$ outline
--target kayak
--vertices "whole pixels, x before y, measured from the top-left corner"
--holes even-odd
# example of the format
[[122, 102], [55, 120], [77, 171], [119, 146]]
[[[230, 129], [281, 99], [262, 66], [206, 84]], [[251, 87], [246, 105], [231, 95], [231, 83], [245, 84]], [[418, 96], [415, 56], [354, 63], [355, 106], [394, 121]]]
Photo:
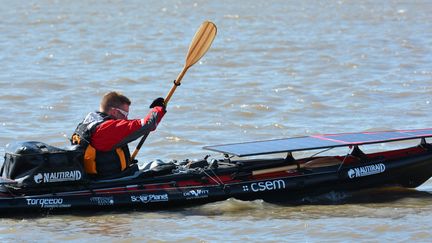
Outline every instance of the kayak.
[[[281, 203], [299, 202], [306, 197], [317, 196], [331, 192], [347, 192], [380, 187], [393, 186], [416, 188], [432, 177], [432, 148], [425, 139], [432, 137], [432, 129], [408, 130], [317, 135], [310, 136], [208, 146], [203, 149], [221, 153], [221, 158], [212, 158], [208, 156], [202, 159], [164, 162], [158, 160], [141, 167], [135, 164], [116, 177], [97, 179], [86, 176], [80, 160], [80, 152], [73, 148], [67, 149], [58, 148], [39, 142], [23, 142], [7, 148], [0, 178], [0, 215], [30, 212], [43, 212], [77, 210], [116, 210], [121, 208], [136, 209], [164, 209], [169, 207], [201, 204], [235, 198], [241, 200], [252, 200], [261, 199], [265, 201]], [[417, 145], [397, 149], [365, 153], [369, 145], [396, 143], [403, 140], [419, 141]], [[346, 154], [334, 156], [318, 156], [322, 152], [337, 148], [348, 150]], [[313, 152], [313, 155], [302, 157], [300, 151]]]

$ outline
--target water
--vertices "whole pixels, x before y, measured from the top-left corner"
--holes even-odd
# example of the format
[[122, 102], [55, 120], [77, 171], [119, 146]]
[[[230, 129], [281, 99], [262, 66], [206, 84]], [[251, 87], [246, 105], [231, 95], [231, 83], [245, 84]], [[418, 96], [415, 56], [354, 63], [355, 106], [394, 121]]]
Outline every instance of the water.
[[[409, 129], [430, 127], [430, 111], [432, 87], [432, 18], [429, 12], [432, 6], [431, 1], [235, 1], [1, 1], [0, 44], [0, 155], [8, 143], [18, 140], [38, 140], [64, 147], [76, 124], [90, 111], [97, 109], [100, 98], [106, 91], [119, 90], [132, 99], [131, 118], [145, 115], [152, 100], [167, 93], [183, 65], [189, 42], [201, 22], [208, 19], [218, 25], [218, 34], [209, 53], [189, 70], [173, 97], [166, 116], [155, 133], [150, 135], [138, 157], [140, 161], [197, 158], [210, 153], [200, 149], [205, 145], [296, 136], [317, 133], [351, 132], [390, 129]], [[1, 241], [121, 241], [125, 242], [148, 241], [212, 242], [245, 240], [274, 242], [299, 240], [304, 242], [331, 241], [405, 241], [428, 242], [432, 239], [431, 204], [432, 182], [428, 181], [414, 192], [387, 193], [383, 200], [340, 202], [337, 198], [328, 205], [288, 206], [268, 204], [263, 202], [240, 202], [233, 200], [191, 208], [151, 212], [126, 212], [86, 215], [50, 215], [33, 219], [0, 219]]]

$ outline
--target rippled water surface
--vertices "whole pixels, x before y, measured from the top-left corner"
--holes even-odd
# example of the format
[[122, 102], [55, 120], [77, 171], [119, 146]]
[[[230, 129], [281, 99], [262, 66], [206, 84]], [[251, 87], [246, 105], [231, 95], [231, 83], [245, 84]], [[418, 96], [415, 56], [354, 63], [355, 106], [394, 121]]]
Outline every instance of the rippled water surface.
[[[426, 1], [117, 1], [1, 1], [0, 22], [0, 155], [8, 143], [18, 140], [39, 140], [58, 146], [64, 146], [76, 125], [88, 111], [97, 109], [100, 98], [106, 91], [119, 90], [133, 100], [130, 117], [140, 117], [146, 114], [148, 105], [156, 97], [165, 96], [183, 65], [190, 40], [202, 21], [211, 19], [218, 27], [218, 35], [206, 56], [189, 70], [173, 97], [166, 116], [155, 133], [151, 134], [138, 157], [140, 161], [197, 158], [209, 153], [200, 148], [205, 145], [296, 136], [317, 133], [329, 133], [430, 127], [430, 114], [432, 95], [432, 1]], [[232, 200], [190, 208], [144, 212], [115, 212], [85, 215], [51, 215], [36, 218], [0, 219], [0, 239], [11, 242], [42, 241], [86, 241], [130, 242], [149, 241], [210, 242], [235, 241], [276, 242], [297, 240], [304, 242], [361, 240], [366, 241], [430, 242], [432, 238], [432, 180], [414, 191], [381, 191], [379, 200], [368, 193], [346, 201], [334, 195], [323, 204], [300, 206], [276, 205], [259, 201], [247, 202]]]

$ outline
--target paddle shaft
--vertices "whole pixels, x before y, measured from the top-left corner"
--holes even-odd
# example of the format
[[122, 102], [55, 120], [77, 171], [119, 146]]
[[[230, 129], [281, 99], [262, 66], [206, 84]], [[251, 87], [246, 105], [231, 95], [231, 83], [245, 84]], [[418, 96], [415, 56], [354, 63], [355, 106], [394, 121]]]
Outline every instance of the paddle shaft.
[[299, 167], [298, 165], [287, 165], [289, 166], [276, 167], [274, 168], [264, 169], [252, 171], [252, 175], [254, 176], [259, 175], [270, 173], [272, 173], [284, 171], [300, 168]]
[[187, 72], [188, 68], [186, 65], [179, 74], [177, 78], [174, 82], [174, 84], [170, 90], [165, 98], [165, 105], [167, 105], [175, 91], [178, 85], [179, 86], [180, 84], [182, 79], [186, 72]]
[[[177, 78], [174, 82], [174, 84], [167, 95], [165, 99], [165, 105], [167, 105], [173, 94], [178, 86], [179, 86], [182, 79], [188, 69], [186, 66], [185, 66], [179, 74]], [[150, 133], [145, 133], [147, 134], [144, 134], [131, 156], [131, 161], [133, 161], [136, 157], [143, 144], [147, 138], [149, 134]]]
[[136, 156], [141, 148], [143, 144], [147, 137], [148, 137], [149, 133], [145, 133], [147, 134], [144, 134], [134, 151], [131, 156], [130, 162], [131, 160], [131, 162], [135, 160]]
[[297, 165], [297, 164], [278, 167], [265, 169], [257, 170], [253, 171], [252, 174], [253, 176], [265, 174], [270, 173], [280, 172], [294, 169], [303, 168], [310, 169], [323, 167], [330, 166], [339, 165], [343, 162], [339, 160], [331, 157], [323, 157], [325, 158], [321, 158], [313, 160], [312, 160], [306, 163]]

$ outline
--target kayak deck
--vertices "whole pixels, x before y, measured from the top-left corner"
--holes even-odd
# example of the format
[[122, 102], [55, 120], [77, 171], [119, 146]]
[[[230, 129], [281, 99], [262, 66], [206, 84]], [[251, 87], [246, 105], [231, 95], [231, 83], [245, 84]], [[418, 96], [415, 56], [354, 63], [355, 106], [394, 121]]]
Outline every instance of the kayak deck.
[[269, 202], [281, 202], [285, 203], [302, 201], [304, 197], [309, 197], [335, 191], [350, 191], [387, 186], [417, 187], [432, 176], [432, 151], [422, 146], [417, 146], [410, 148], [381, 152], [359, 156], [350, 155], [340, 156], [306, 158], [294, 160], [290, 158], [235, 160], [224, 159], [216, 161], [177, 163], [174, 170], [158, 171], [152, 172], [140, 171], [128, 177], [102, 180], [91, 180], [76, 184], [69, 184], [61, 183], [38, 188], [18, 188], [16, 184], [4, 184], [0, 186], [3, 190], [0, 194], [0, 211], [20, 213], [26, 211], [60, 211], [76, 209], [93, 209], [140, 208], [147, 209], [200, 204], [234, 198], [245, 200], [251, 200], [262, 199]]

